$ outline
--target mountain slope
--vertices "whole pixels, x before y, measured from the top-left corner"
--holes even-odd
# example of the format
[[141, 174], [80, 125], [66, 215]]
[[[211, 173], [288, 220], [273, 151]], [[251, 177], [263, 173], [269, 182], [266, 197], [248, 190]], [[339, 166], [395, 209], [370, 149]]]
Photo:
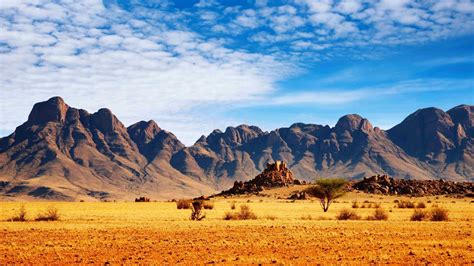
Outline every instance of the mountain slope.
[[[39, 188], [52, 194], [56, 194], [65, 199], [93, 198], [120, 199], [131, 199], [135, 196], [142, 195], [158, 198], [178, 197], [212, 192], [213, 190], [179, 173], [171, 167], [169, 172], [164, 171], [171, 155], [164, 155], [166, 148], [163, 144], [168, 137], [162, 129], [156, 135], [150, 134], [151, 141], [146, 143], [146, 133], [140, 135], [134, 126], [128, 129], [107, 109], [102, 109], [90, 115], [87, 111], [70, 107], [58, 96], [47, 101], [36, 104], [30, 114], [27, 122], [17, 128], [13, 134], [0, 140], [0, 171], [2, 180], [9, 183], [3, 187], [3, 193], [14, 196], [19, 195], [27, 195], [39, 198], [43, 195], [33, 192]], [[160, 172], [150, 166], [149, 159], [162, 157]], [[184, 146], [175, 138], [171, 142], [174, 149]], [[128, 131], [136, 133], [130, 136]], [[154, 122], [150, 123], [159, 129]]]
[[101, 109], [91, 114], [84, 110], [71, 108], [58, 96], [47, 101], [36, 104], [25, 123], [18, 127], [12, 135], [0, 139], [0, 194], [4, 198], [77, 200], [82, 199], [131, 199], [137, 196], [146, 196], [156, 199], [165, 199], [196, 196], [230, 188], [237, 181], [247, 181], [259, 174], [267, 164], [279, 160], [286, 162], [296, 178], [309, 181], [319, 176], [328, 177], [358, 178], [379, 174], [387, 174], [395, 178], [416, 179], [427, 179], [474, 180], [474, 106], [464, 105], [457, 106], [446, 112], [436, 108], [420, 109], [410, 115], [399, 124], [386, 131], [373, 126], [368, 120], [356, 114], [352, 114], [341, 117], [334, 127], [312, 124], [296, 123], [287, 128], [281, 128], [266, 132], [255, 126], [242, 125], [235, 127], [228, 127], [225, 131], [215, 130], [207, 136], [203, 136], [192, 146], [186, 147], [170, 132], [162, 129], [153, 121], [141, 121], [126, 128], [108, 109]]

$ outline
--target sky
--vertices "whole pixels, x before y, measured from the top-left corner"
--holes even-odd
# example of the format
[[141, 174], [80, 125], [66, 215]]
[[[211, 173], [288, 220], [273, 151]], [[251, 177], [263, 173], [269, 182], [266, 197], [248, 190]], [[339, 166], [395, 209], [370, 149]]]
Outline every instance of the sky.
[[356, 113], [370, 120], [373, 125], [385, 129], [391, 128], [417, 109], [434, 106], [446, 110], [461, 104], [474, 104], [474, 2], [470, 0], [413, 1], [407, 0], [246, 0], [63, 0], [0, 0], [0, 136], [10, 135], [15, 128], [26, 120], [34, 103], [46, 100], [53, 96], [60, 96], [71, 106], [94, 112], [102, 107], [109, 108], [127, 126], [139, 121], [154, 119], [162, 128], [172, 132], [187, 145], [192, 145], [200, 136], [209, 134], [212, 130], [245, 124], [256, 125], [266, 130], [289, 126], [296, 122], [334, 125], [342, 115]]

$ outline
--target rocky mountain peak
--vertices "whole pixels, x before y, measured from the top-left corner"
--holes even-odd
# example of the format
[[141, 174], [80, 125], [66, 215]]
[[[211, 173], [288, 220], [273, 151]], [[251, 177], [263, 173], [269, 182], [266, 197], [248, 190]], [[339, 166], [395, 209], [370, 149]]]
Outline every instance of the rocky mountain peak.
[[36, 103], [33, 108], [29, 115], [28, 119], [28, 123], [31, 124], [38, 125], [43, 124], [49, 122], [57, 122], [62, 123], [65, 121], [67, 112], [69, 107], [64, 101], [61, 97], [53, 97], [48, 100], [43, 102]]
[[352, 132], [358, 130], [362, 130], [367, 132], [372, 131], [373, 131], [373, 127], [370, 122], [366, 119], [356, 114], [351, 114], [343, 116], [339, 119], [335, 126], [335, 131], [339, 133], [341, 133], [347, 130], [347, 131]]
[[92, 126], [102, 132], [107, 133], [112, 132], [118, 130], [123, 130], [124, 128], [123, 124], [116, 118], [110, 110], [106, 108], [101, 108], [103, 109], [100, 109], [95, 113], [91, 115], [90, 121]]
[[462, 125], [466, 131], [470, 132], [470, 136], [474, 136], [474, 106], [464, 105], [459, 105], [447, 111], [453, 122], [453, 123]]
[[139, 143], [147, 143], [154, 139], [157, 134], [161, 131], [161, 129], [154, 120], [149, 120], [148, 122], [145, 121], [141, 121], [134, 124], [128, 127], [127, 130], [130, 136], [134, 142]]
[[397, 144], [410, 154], [418, 157], [422, 157], [432, 153], [436, 154], [451, 148], [455, 145], [452, 142], [454, 130], [453, 128], [454, 124], [450, 116], [445, 112], [439, 109], [431, 107], [417, 110], [417, 111], [410, 115], [399, 124], [388, 131], [390, 138]]

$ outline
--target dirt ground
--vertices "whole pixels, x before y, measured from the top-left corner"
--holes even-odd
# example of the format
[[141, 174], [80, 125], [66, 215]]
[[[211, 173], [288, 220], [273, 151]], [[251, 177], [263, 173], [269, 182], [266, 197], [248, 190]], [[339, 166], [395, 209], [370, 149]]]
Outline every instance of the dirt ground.
[[[469, 198], [457, 199], [441, 197], [415, 198], [410, 200], [426, 203], [428, 211], [434, 204], [449, 210], [450, 222], [418, 222], [408, 221], [414, 209], [398, 209], [394, 201], [397, 197], [383, 197], [360, 194], [349, 194], [332, 205], [328, 213], [323, 213], [317, 202], [277, 200], [269, 198], [214, 199], [214, 210], [206, 210], [206, 219], [198, 222], [189, 220], [190, 210], [176, 210], [176, 203], [168, 202], [136, 203], [128, 202], [90, 203], [83, 202], [69, 203], [34, 202], [25, 203], [7, 202], [0, 203], [0, 264], [24, 263], [29, 264], [72, 264], [76, 263], [111, 264], [133, 263], [206, 264], [309, 264], [348, 263], [365, 264], [369, 263], [424, 264], [474, 264], [473, 235], [474, 203]], [[11, 222], [5, 221], [19, 211], [21, 205], [25, 206], [29, 220], [49, 206], [55, 206], [61, 215], [59, 221], [49, 222]], [[238, 206], [247, 204], [258, 216], [258, 220], [232, 221], [223, 220], [224, 213], [230, 211], [233, 202]], [[389, 215], [388, 221], [368, 221], [363, 219], [373, 212], [374, 208], [352, 209], [351, 204], [356, 198], [360, 205], [365, 201], [379, 203]], [[362, 217], [361, 221], [336, 221], [335, 216], [343, 208], [350, 208]]]

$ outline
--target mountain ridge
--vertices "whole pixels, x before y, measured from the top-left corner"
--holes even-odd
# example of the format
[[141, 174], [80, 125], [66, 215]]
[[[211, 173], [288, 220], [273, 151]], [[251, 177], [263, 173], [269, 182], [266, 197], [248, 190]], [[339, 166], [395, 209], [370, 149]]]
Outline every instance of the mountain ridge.
[[342, 177], [352, 179], [381, 174], [407, 179], [425, 179], [474, 180], [474, 106], [459, 105], [447, 111], [431, 107], [417, 110], [391, 129], [385, 130], [373, 126], [370, 121], [356, 114], [342, 116], [334, 126], [299, 123], [266, 132], [254, 125], [242, 125], [226, 128], [224, 132], [218, 129], [200, 138], [192, 146], [185, 146], [174, 134], [159, 127], [155, 120], [140, 121], [127, 127], [108, 109], [103, 108], [94, 113], [71, 107], [60, 97], [54, 97], [46, 101], [35, 104], [26, 122], [16, 128], [14, 133], [0, 139], [0, 188], [0, 195], [5, 199], [25, 198], [76, 200], [127, 199], [139, 196], [146, 196], [158, 199], [165, 199], [196, 196], [230, 188], [237, 181], [248, 181], [265, 169], [266, 164], [279, 160], [286, 162], [296, 177], [308, 181], [317, 176], [330, 177]]

